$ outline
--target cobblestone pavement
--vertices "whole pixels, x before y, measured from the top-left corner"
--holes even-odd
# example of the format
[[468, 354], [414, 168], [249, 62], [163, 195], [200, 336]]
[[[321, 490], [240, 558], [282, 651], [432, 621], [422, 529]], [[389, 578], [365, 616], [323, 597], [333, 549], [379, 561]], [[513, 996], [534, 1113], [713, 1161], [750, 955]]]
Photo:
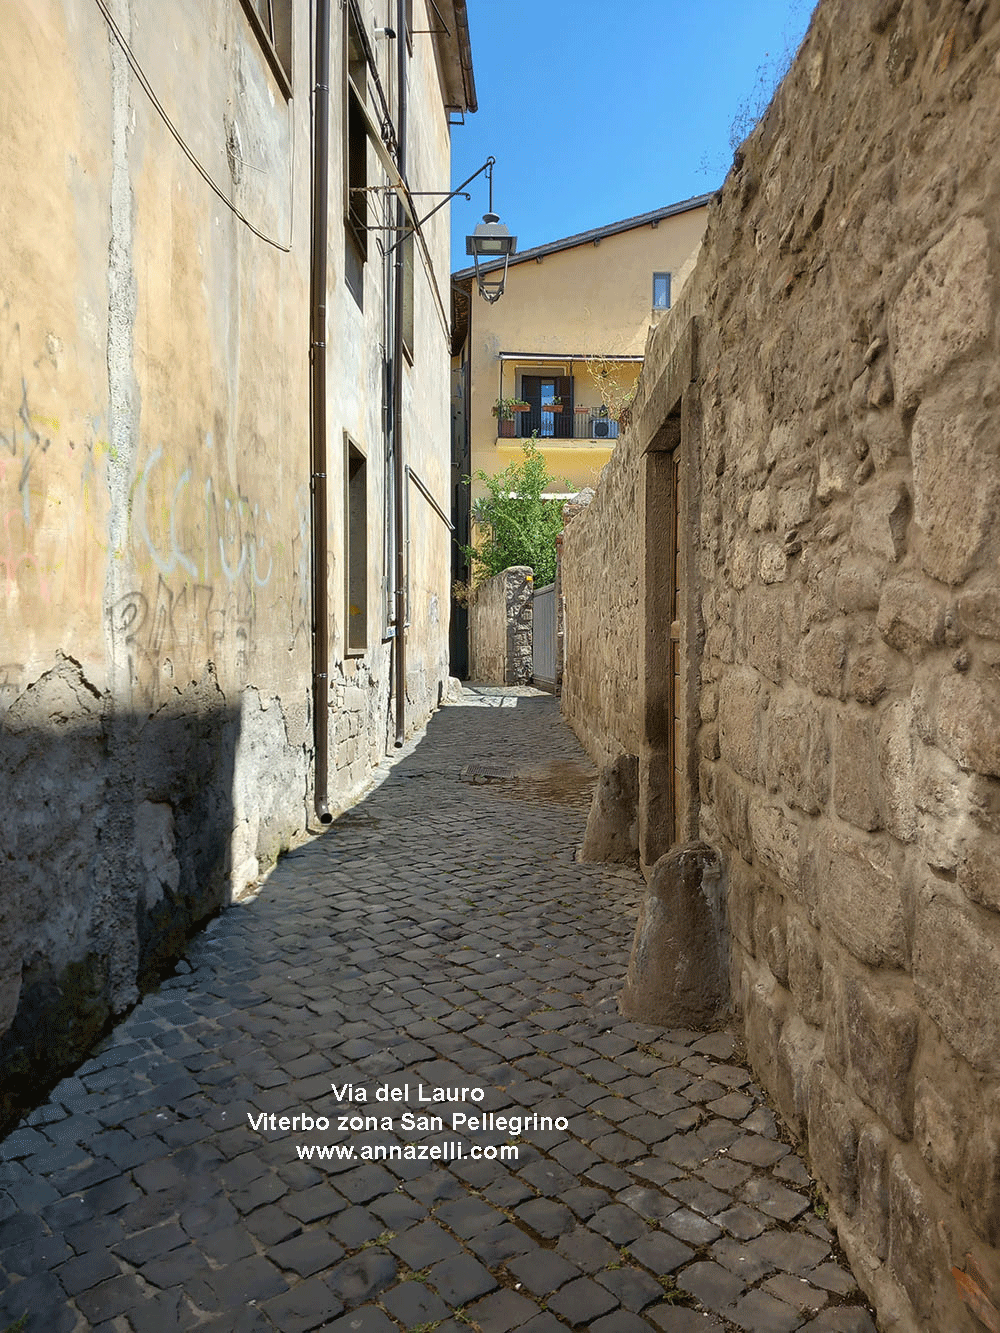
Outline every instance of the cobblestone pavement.
[[[664, 1031], [625, 1021], [616, 1011], [640, 883], [632, 872], [575, 864], [593, 773], [551, 699], [492, 692], [443, 708], [370, 796], [316, 839], [283, 859], [253, 902], [231, 909], [194, 942], [179, 974], [142, 1002], [88, 1061], [0, 1145], [0, 1329], [164, 1333], [174, 1330], [418, 1330], [545, 1333], [569, 1327], [616, 1333], [634, 1330], [862, 1333], [875, 1327], [812, 1202], [811, 1182], [724, 1032]], [[470, 772], [468, 766], [517, 766], [516, 781]], [[310, 1117], [319, 1125], [281, 1128], [281, 1117]]]

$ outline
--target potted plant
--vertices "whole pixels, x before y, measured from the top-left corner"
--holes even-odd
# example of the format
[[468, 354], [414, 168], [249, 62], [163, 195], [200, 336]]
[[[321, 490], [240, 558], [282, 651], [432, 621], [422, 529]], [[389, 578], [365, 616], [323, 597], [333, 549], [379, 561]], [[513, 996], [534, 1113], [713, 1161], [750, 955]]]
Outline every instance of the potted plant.
[[543, 411], [551, 411], [555, 412], [562, 411], [563, 407], [562, 401], [558, 396], [547, 402], [542, 402], [541, 406]]
[[512, 438], [516, 435], [514, 416], [516, 412], [529, 410], [529, 406], [522, 398], [501, 398], [497, 399], [492, 408], [492, 413], [499, 421], [499, 437]]

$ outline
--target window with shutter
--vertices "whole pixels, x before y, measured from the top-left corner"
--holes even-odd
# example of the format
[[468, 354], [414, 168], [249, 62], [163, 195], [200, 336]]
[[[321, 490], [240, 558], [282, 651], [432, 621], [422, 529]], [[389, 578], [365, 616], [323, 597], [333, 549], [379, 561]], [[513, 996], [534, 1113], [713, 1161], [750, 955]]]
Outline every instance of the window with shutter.
[[265, 55], [286, 98], [291, 97], [292, 57], [292, 0], [242, 0], [243, 6]]
[[350, 8], [345, 10], [345, 110], [344, 114], [345, 126], [345, 274], [348, 286], [359, 305], [363, 304], [364, 268], [368, 255], [368, 130], [362, 103], [366, 96], [367, 68], [363, 45]]
[[574, 408], [574, 386], [572, 377], [552, 374], [537, 375], [522, 375], [521, 392], [523, 399], [529, 403], [529, 413], [523, 413], [520, 434], [527, 436], [537, 431], [539, 438], [573, 438]]

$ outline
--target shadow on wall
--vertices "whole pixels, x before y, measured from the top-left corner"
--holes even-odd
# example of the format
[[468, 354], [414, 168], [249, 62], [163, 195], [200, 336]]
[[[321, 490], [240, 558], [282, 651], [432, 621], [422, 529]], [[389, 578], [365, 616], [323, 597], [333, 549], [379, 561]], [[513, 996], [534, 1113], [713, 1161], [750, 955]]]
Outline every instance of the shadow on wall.
[[208, 676], [152, 715], [118, 711], [87, 683], [77, 663], [65, 660], [21, 695], [4, 717], [0, 739], [0, 786], [8, 793], [3, 854], [0, 863], [0, 1135], [84, 1056], [107, 1025], [171, 970], [191, 932], [229, 901], [234, 759], [239, 731], [239, 711], [226, 704], [213, 676]]

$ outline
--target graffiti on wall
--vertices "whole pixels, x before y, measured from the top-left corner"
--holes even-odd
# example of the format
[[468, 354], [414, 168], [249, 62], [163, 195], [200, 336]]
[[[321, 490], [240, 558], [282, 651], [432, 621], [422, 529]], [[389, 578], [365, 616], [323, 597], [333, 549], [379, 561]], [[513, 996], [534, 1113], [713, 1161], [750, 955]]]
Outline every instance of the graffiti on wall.
[[161, 575], [168, 578], [180, 570], [193, 579], [207, 580], [216, 574], [231, 585], [245, 578], [250, 589], [266, 588], [273, 572], [273, 557], [269, 550], [272, 520], [267, 508], [230, 488], [222, 488], [209, 476], [199, 485], [190, 464], [184, 467], [160, 504], [160, 531], [155, 537], [151, 531], [150, 489], [156, 474], [164, 468], [163, 450], [160, 446], [150, 454], [136, 485], [132, 509], [132, 534], [143, 545]]
[[107, 610], [116, 661], [127, 669], [128, 685], [133, 701], [152, 707], [161, 702], [171, 689], [201, 676], [207, 661], [225, 662], [242, 677], [249, 671], [254, 630], [253, 608], [242, 605], [238, 594], [219, 600], [213, 586], [183, 582], [175, 590], [161, 574], [151, 595], [138, 588], [125, 594]]
[[[131, 696], [149, 705], [159, 702], [176, 683], [198, 678], [209, 660], [224, 668], [223, 674], [244, 681], [250, 672], [257, 647], [258, 614], [264, 589], [270, 590], [265, 604], [288, 603], [290, 649], [308, 623], [308, 563], [302, 568], [294, 550], [302, 532], [292, 530], [292, 589], [271, 589], [277, 563], [283, 569], [288, 548], [280, 539], [267, 504], [199, 472], [198, 460], [187, 457], [177, 469], [159, 446], [147, 458], [134, 487], [131, 510], [131, 539], [135, 568], [145, 575], [107, 610], [116, 664], [125, 667]], [[308, 492], [298, 495], [297, 528], [308, 524]]]
[[143, 453], [128, 491], [127, 539], [111, 541], [107, 469], [122, 464], [103, 434], [100, 413], [58, 419], [53, 409], [66, 391], [63, 346], [55, 334], [46, 335], [33, 355], [24, 350], [21, 330], [6, 305], [0, 308], [0, 635], [24, 661], [0, 666], [0, 711], [20, 692], [31, 651], [99, 652], [101, 614], [115, 689], [125, 689], [133, 702], [153, 704], [190, 679], [199, 679], [210, 661], [216, 663], [224, 680], [243, 681], [252, 670], [260, 629], [269, 647], [294, 649], [310, 635], [310, 487], [299, 485], [292, 505], [282, 498], [280, 482], [269, 491], [261, 444], [249, 440], [240, 453], [241, 464], [256, 463], [252, 486], [232, 482], [221, 451], [208, 435], [192, 447], [165, 440]]
[[[60, 423], [36, 413], [31, 404], [19, 324], [11, 321], [9, 303], [5, 303], [0, 321], [0, 383], [11, 387], [0, 420], [0, 576], [6, 602], [17, 604], [24, 597], [38, 596], [47, 604], [51, 598], [51, 574], [34, 549], [31, 537], [32, 525], [44, 496], [39, 475], [39, 463], [52, 445], [51, 431]], [[54, 360], [57, 348], [51, 337], [45, 352], [36, 359], [36, 367], [46, 358]]]

